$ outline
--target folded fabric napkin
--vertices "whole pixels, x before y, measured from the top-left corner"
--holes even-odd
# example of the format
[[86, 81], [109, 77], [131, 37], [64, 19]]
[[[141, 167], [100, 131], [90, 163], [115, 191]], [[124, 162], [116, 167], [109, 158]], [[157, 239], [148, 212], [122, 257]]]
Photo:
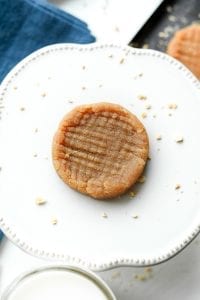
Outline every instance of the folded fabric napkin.
[[32, 52], [42, 47], [50, 44], [67, 42], [74, 43], [79, 43], [81, 44], [94, 42], [95, 38], [91, 34], [86, 23], [67, 13], [59, 9], [43, 0], [0, 0], [0, 82], [16, 63]]
[[0, 241], [1, 241], [3, 237], [3, 234], [0, 230]]
[[[44, 0], [0, 0], [0, 82], [11, 69], [22, 59], [32, 52], [47, 45], [58, 43], [78, 43], [82, 44], [94, 42], [95, 38], [91, 34], [86, 23], [48, 3]], [[0, 230], [0, 242], [3, 236], [2, 232]]]

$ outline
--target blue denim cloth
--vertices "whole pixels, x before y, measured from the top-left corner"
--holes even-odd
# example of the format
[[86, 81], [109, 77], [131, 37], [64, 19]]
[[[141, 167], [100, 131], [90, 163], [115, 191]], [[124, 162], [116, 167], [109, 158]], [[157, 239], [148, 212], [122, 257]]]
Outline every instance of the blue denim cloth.
[[[45, 0], [0, 0], [0, 82], [11, 69], [22, 59], [34, 51], [47, 45], [58, 43], [78, 43], [82, 44], [94, 42], [95, 38], [91, 34], [86, 23], [71, 15], [61, 10], [50, 4]], [[3, 236], [2, 232], [0, 230], [0, 242]]]
[[3, 237], [3, 234], [0, 230], [0, 241], [1, 241]]
[[94, 42], [95, 38], [91, 34], [86, 23], [48, 3], [44, 0], [0, 0], [0, 83], [5, 76], [19, 61], [32, 52], [44, 46], [56, 43], [70, 42], [71, 43], [78, 43], [82, 44]]

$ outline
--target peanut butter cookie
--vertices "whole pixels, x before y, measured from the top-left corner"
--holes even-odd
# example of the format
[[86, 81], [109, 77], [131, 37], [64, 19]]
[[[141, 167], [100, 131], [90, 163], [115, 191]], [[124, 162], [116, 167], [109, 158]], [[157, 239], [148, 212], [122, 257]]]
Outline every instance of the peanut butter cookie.
[[176, 32], [176, 33], [172, 39], [169, 43], [167, 50], [167, 53], [180, 61], [184, 64], [193, 72], [196, 77], [200, 79], [200, 25], [196, 24], [197, 25], [192, 25], [184, 28]]
[[99, 103], [80, 106], [74, 109], [63, 118], [55, 135], [53, 141], [53, 149], [52, 153], [54, 166], [61, 179], [71, 187], [83, 193], [98, 199], [113, 198], [123, 193], [135, 183], [142, 173], [148, 157], [149, 146], [147, 133], [144, 127], [137, 117], [121, 106], [109, 103]]

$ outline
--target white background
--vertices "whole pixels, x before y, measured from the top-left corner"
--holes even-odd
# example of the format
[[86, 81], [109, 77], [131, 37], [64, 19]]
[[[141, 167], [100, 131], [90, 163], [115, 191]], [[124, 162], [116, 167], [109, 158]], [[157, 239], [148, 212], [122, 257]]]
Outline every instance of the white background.
[[[199, 237], [189, 245], [184, 251], [174, 258], [167, 262], [149, 269], [143, 268], [119, 268], [114, 270], [98, 273], [109, 285], [115, 294], [118, 300], [140, 300], [144, 299], [153, 300], [167, 300], [171, 299], [182, 300], [200, 300], [200, 286], [199, 282], [200, 274], [200, 239]], [[80, 17], [88, 23], [93, 33], [99, 41], [105, 41], [113, 42], [128, 43], [151, 14], [155, 8], [162, 0], [126, 0], [122, 1], [112, 0], [65, 0], [53, 0], [62, 8]], [[25, 253], [13, 245], [6, 238], [1, 242], [0, 253], [0, 292], [17, 276], [21, 273], [33, 267], [49, 264], [49, 262], [36, 259]]]

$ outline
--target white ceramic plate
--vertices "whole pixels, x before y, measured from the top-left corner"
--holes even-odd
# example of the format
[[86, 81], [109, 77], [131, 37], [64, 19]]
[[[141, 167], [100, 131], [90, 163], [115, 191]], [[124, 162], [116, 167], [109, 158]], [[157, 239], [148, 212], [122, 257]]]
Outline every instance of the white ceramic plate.
[[[86, 46], [59, 44], [41, 49], [25, 59], [8, 75], [1, 86], [0, 157], [0, 225], [5, 234], [17, 245], [29, 253], [41, 257], [83, 265], [94, 270], [101, 270], [122, 265], [146, 265], [159, 263], [172, 257], [182, 249], [196, 236], [200, 229], [200, 167], [198, 159], [200, 151], [199, 133], [200, 121], [199, 117], [200, 107], [200, 85], [193, 75], [179, 63], [166, 55], [152, 50], [140, 50], [120, 46], [95, 44]], [[120, 104], [136, 114], [146, 126], [150, 141], [150, 154], [151, 158], [145, 171], [146, 182], [133, 187], [132, 191], [138, 191], [133, 199], [129, 193], [114, 201], [99, 201], [83, 195], [71, 189], [62, 182], [54, 170], [51, 159], [51, 150], [52, 138], [63, 115], [79, 104], [96, 102], [107, 101]], [[38, 196], [48, 201], [44, 206], [37, 206], [34, 201]], [[175, 141], [178, 136], [185, 138], [181, 144]], [[178, 105], [176, 109], [168, 109], [170, 103]], [[55, 217], [59, 222], [53, 226], [51, 220]], [[137, 99], [139, 95], [147, 96], [146, 100]], [[144, 111], [147, 115], [146, 119], [141, 117]], [[181, 185], [180, 189], [175, 189], [177, 183]], [[145, 109], [146, 105], [151, 105], [151, 109]], [[103, 212], [107, 214], [107, 218], [102, 217]], [[162, 136], [162, 140], [157, 140], [158, 135]]]

